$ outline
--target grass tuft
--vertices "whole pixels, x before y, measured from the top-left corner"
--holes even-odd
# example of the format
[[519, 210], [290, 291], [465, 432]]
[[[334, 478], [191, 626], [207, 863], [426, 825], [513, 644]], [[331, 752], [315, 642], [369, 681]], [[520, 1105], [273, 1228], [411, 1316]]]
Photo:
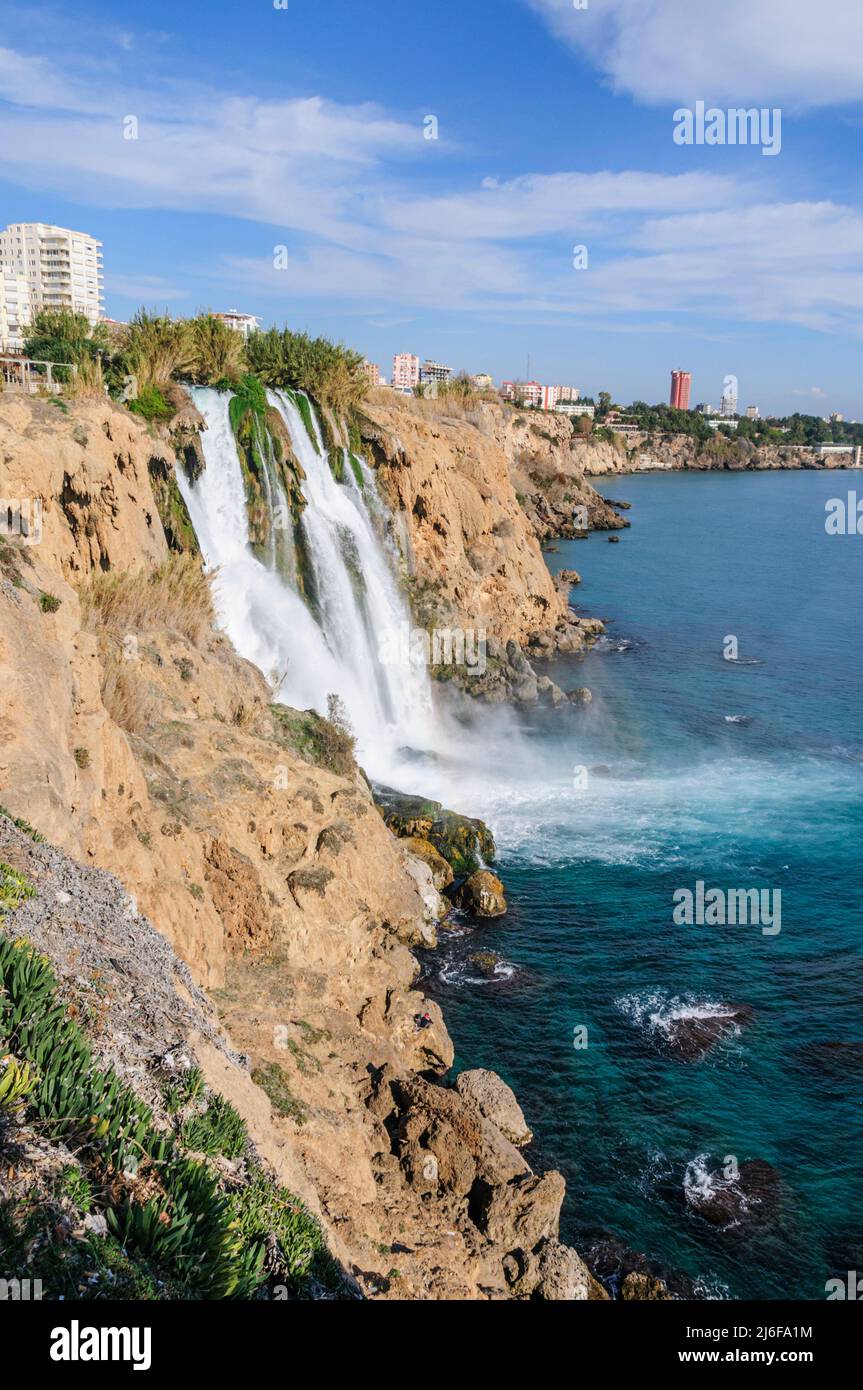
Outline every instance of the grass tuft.
[[183, 637], [200, 647], [211, 631], [214, 617], [209, 577], [204, 574], [199, 560], [189, 554], [174, 554], [159, 567], [147, 574], [125, 571], [93, 575], [80, 589], [83, 623], [89, 630], [121, 637], [165, 627]]

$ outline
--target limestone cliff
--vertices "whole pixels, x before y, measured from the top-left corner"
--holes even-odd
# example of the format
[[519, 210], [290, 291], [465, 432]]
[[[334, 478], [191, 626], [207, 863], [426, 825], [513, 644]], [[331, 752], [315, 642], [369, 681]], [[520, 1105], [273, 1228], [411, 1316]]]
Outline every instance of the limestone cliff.
[[757, 445], [750, 440], [731, 438], [718, 434], [704, 443], [687, 435], [675, 435], [658, 439], [634, 436], [630, 440], [616, 434], [612, 441], [587, 438], [577, 440], [574, 451], [576, 466], [587, 477], [643, 471], [761, 471], [848, 467], [848, 455], [829, 455], [823, 460], [814, 449], [771, 443]]
[[[68, 408], [7, 395], [0, 402], [0, 496], [42, 501], [42, 537], [0, 536], [0, 797], [6, 812], [28, 821], [72, 859], [113, 873], [143, 913], [210, 992], [234, 1048], [192, 1039], [208, 1081], [236, 1103], [262, 1156], [320, 1215], [333, 1252], [366, 1296], [397, 1298], [605, 1297], [576, 1254], [556, 1240], [564, 1183], [558, 1174], [536, 1175], [496, 1122], [500, 1083], [480, 1083], [463, 1094], [440, 1084], [454, 1055], [440, 1010], [417, 992], [411, 944], [435, 942], [433, 870], [390, 833], [339, 732], [313, 714], [274, 707], [267, 683], [212, 627], [206, 587], [194, 557], [171, 555], [159, 512], [175, 506], [169, 443], [108, 400]], [[392, 451], [388, 490], [408, 502], [423, 574], [440, 564], [454, 600], [500, 618], [504, 602], [514, 603], [519, 632], [559, 617], [562, 607], [509, 483], [505, 455], [491, 436], [465, 450], [462, 425], [456, 438], [406, 434], [412, 470]], [[429, 534], [414, 504], [441, 488], [447, 535]], [[78, 967], [94, 967], [81, 936]], [[249, 1057], [251, 1074], [236, 1063], [236, 1048]]]
[[414, 400], [383, 389], [372, 393], [363, 411], [363, 441], [376, 467], [378, 484], [391, 509], [414, 618], [422, 628], [455, 627], [488, 633], [489, 671], [482, 679], [468, 678], [458, 682], [469, 695], [489, 702], [558, 703], [566, 698], [548, 677], [537, 676], [528, 659], [584, 649], [603, 630], [600, 621], [577, 617], [568, 604], [569, 584], [555, 584], [546, 566], [540, 543], [550, 536], [584, 534], [589, 529], [615, 529], [627, 525], [585, 480], [574, 453], [570, 421], [555, 417], [532, 417], [495, 403], [481, 401], [466, 408], [450, 401]]

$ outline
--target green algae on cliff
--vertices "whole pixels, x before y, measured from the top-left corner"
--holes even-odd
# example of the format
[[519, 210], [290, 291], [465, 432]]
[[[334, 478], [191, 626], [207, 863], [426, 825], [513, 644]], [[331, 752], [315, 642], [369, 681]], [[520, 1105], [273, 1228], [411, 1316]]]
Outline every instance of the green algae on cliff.
[[467, 817], [446, 809], [439, 802], [405, 794], [383, 785], [373, 787], [375, 802], [387, 825], [397, 837], [425, 840], [447, 861], [457, 876], [470, 875], [484, 868], [486, 863], [496, 859], [496, 846], [491, 832], [482, 820]]

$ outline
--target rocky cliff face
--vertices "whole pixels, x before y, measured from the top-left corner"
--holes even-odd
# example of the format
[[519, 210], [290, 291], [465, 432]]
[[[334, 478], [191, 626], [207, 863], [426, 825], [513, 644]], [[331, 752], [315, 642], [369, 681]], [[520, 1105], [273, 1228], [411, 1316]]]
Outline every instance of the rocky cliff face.
[[[334, 1253], [365, 1295], [390, 1298], [604, 1297], [577, 1255], [556, 1240], [563, 1183], [558, 1174], [535, 1175], [511, 1139], [513, 1101], [493, 1078], [457, 1092], [441, 1084], [454, 1053], [440, 1010], [417, 992], [412, 944], [435, 942], [433, 869], [392, 836], [337, 731], [313, 715], [273, 707], [266, 682], [211, 626], [195, 560], [171, 554], [159, 513], [175, 508], [169, 444], [108, 401], [72, 407], [68, 416], [50, 404], [8, 396], [0, 401], [0, 496], [43, 502], [42, 539], [0, 537], [0, 801], [79, 863], [109, 871], [210, 993], [233, 1047], [198, 1037], [195, 1049], [208, 1078], [237, 1104], [264, 1159], [320, 1214]], [[519, 633], [560, 619], [563, 607], [516, 501], [502, 448], [492, 436], [435, 433], [378, 409], [382, 475], [406, 518], [417, 577], [442, 572], [450, 601], [502, 624], [504, 604], [512, 603]], [[93, 967], [82, 935], [79, 967]], [[250, 1059], [250, 1073], [235, 1062], [237, 1048]]]
[[597, 620], [578, 619], [568, 603], [570, 582], [555, 583], [545, 563], [540, 543], [551, 536], [583, 534], [589, 529], [617, 529], [628, 524], [586, 483], [573, 448], [570, 421], [553, 417], [532, 418], [497, 404], [482, 402], [465, 409], [449, 402], [421, 401], [378, 390], [364, 407], [363, 439], [375, 463], [379, 486], [393, 513], [396, 537], [405, 565], [412, 610], [418, 624], [427, 628], [456, 627], [488, 633], [489, 670], [483, 679], [469, 678], [459, 683], [471, 696], [490, 702], [557, 703], [567, 697], [546, 677], [536, 675], [530, 660], [588, 647], [603, 628]]
[[703, 444], [686, 435], [676, 435], [668, 439], [652, 440], [638, 437], [628, 440], [616, 435], [614, 442], [593, 440], [589, 437], [575, 443], [576, 466], [588, 477], [618, 473], [625, 474], [640, 471], [692, 470], [697, 471], [753, 471], [847, 467], [847, 458], [832, 455], [822, 460], [815, 450], [788, 445], [766, 444], [757, 446], [747, 439], [729, 439], [718, 435]]

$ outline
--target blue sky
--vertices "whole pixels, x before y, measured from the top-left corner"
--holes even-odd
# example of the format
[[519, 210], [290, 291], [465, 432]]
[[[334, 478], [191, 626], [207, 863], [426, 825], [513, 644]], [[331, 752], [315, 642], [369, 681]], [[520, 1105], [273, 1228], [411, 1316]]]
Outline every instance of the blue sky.
[[[580, 11], [568, 0], [440, 0], [428, 8], [387, 0], [313, 0], [177, 3], [17, 6], [4, 3], [0, 50], [0, 221], [43, 220], [85, 229], [104, 241], [108, 314], [124, 318], [141, 302], [178, 312], [235, 307], [348, 341], [388, 370], [392, 352], [405, 349], [500, 378], [530, 374], [623, 399], [665, 399], [672, 366], [694, 373], [694, 398], [717, 404], [725, 374], [739, 377], [742, 404], [863, 418], [860, 353], [863, 312], [863, 216], [860, 181], [863, 122], [863, 4], [850, 0], [727, 0], [717, 7], [686, 0], [592, 0]], [[673, 141], [673, 112], [696, 103], [782, 109], [782, 154], [767, 159], [758, 147], [681, 147]], [[588, 247], [588, 269], [573, 269], [574, 246]], [[124, 139], [124, 117], [137, 118], [137, 140]], [[438, 119], [438, 139], [424, 138], [428, 116]], [[287, 270], [272, 264], [280, 246], [287, 247]]]

